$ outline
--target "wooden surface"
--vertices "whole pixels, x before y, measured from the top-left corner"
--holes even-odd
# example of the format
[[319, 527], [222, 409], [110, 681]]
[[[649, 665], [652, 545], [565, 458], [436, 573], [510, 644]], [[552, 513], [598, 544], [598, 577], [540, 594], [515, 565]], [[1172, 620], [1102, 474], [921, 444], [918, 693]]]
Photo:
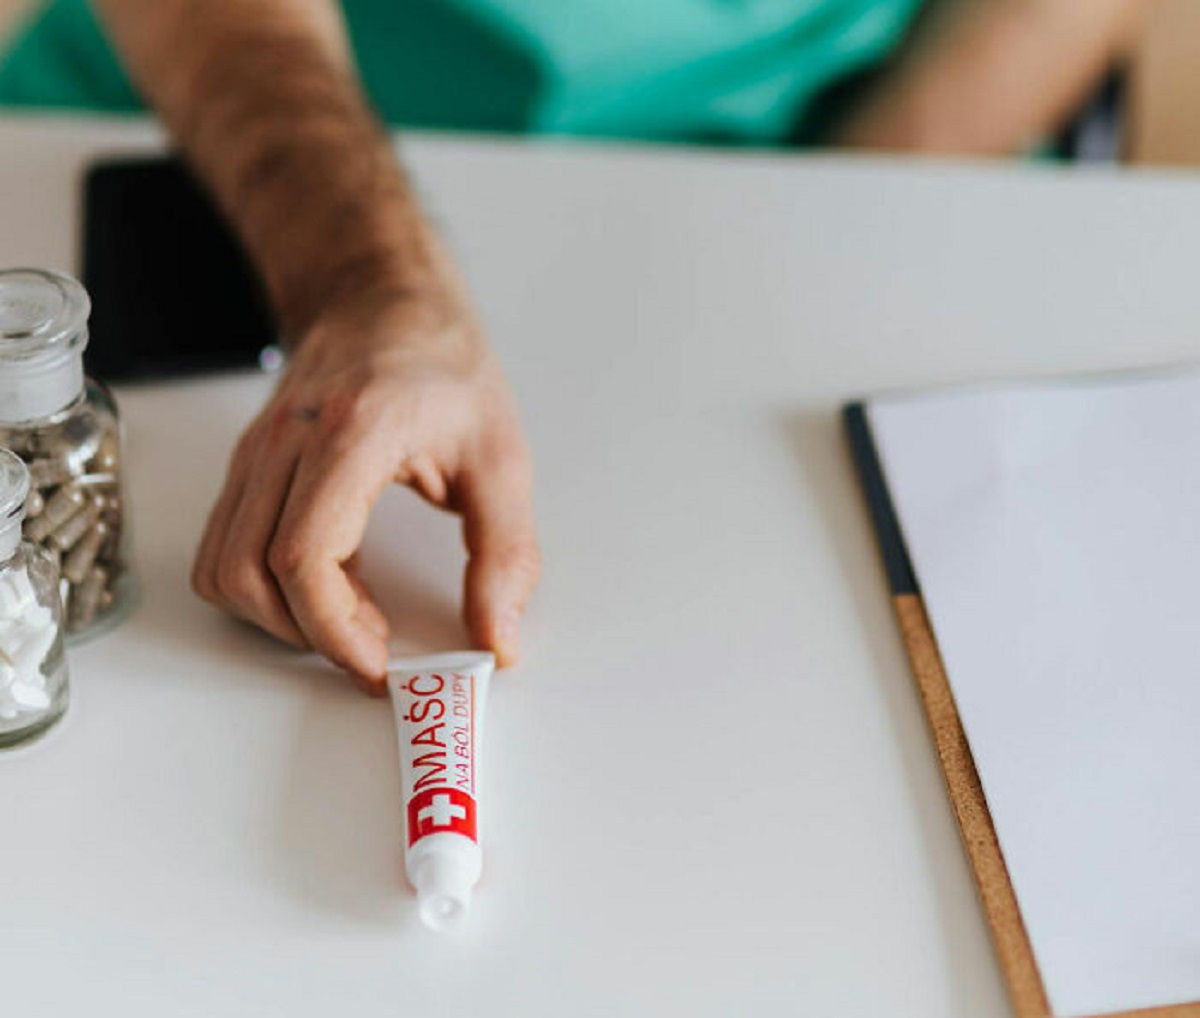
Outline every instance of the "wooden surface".
[[1019, 1018], [1047, 1018], [1051, 1013], [970, 751], [924, 605], [918, 594], [894, 596], [894, 606], [947, 786], [1009, 992]]
[[[894, 596], [893, 603], [963, 841], [994, 944], [1017, 1018], [1055, 1018], [1048, 1002], [977, 773], [923, 601], [917, 593]], [[1111, 1013], [1094, 1018], [1200, 1018], [1200, 1002]]]

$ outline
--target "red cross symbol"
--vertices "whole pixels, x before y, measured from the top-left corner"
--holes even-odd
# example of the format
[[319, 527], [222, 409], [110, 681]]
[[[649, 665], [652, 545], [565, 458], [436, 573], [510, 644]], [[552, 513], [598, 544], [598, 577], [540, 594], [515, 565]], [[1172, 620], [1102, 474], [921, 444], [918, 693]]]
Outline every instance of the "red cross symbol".
[[429, 805], [419, 810], [418, 817], [419, 822], [429, 821], [432, 827], [444, 828], [449, 826], [452, 820], [466, 818], [467, 810], [463, 807], [454, 803], [448, 794], [434, 794]]
[[469, 794], [453, 787], [440, 786], [417, 792], [410, 801], [408, 807], [408, 839], [410, 846], [419, 838], [432, 833], [450, 832], [460, 833], [476, 841], [475, 802]]

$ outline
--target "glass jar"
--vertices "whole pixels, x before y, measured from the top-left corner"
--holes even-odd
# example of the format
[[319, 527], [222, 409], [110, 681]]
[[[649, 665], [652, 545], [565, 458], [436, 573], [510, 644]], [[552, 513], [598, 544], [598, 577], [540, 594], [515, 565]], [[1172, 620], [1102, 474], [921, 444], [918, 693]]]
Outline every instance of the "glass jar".
[[59, 574], [51, 557], [39, 547], [21, 538], [24, 508], [30, 488], [29, 471], [19, 457], [5, 449], [0, 449], [0, 747], [13, 745], [39, 735], [56, 722], [66, 710], [68, 699], [68, 673], [64, 650], [63, 616], [59, 590]]
[[20, 269], [0, 271], [0, 445], [11, 449], [27, 463], [31, 480], [23, 534], [47, 553], [61, 573], [60, 592], [69, 638], [93, 634], [122, 620], [132, 605], [134, 590], [127, 554], [127, 532], [121, 471], [121, 436], [117, 407], [109, 391], [84, 375], [82, 362], [90, 303], [83, 287], [68, 275], [51, 271]]

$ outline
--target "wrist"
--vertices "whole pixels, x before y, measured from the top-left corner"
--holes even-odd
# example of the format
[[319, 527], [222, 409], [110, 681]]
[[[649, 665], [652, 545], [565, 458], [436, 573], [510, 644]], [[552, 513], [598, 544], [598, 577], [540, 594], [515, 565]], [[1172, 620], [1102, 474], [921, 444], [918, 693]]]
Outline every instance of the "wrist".
[[438, 364], [443, 369], [468, 373], [489, 357], [489, 349], [459, 277], [439, 245], [434, 245], [430, 271], [413, 272], [407, 264], [388, 258], [345, 263], [338, 277], [324, 281], [319, 297], [297, 312], [295, 331], [290, 333], [295, 360], [323, 368], [366, 362], [386, 370], [388, 365]]
[[290, 345], [298, 343], [320, 319], [344, 320], [348, 323], [360, 322], [391, 306], [402, 304], [423, 306], [436, 304], [438, 293], [426, 256], [421, 252], [386, 244], [359, 244], [355, 249], [325, 252], [323, 258], [305, 262], [295, 272], [276, 281], [273, 295], [284, 342]]

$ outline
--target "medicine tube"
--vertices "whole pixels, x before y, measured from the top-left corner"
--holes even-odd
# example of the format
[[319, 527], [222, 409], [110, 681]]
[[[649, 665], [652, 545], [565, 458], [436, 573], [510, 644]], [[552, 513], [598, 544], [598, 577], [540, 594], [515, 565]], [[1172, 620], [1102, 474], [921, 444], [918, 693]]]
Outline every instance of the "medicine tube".
[[58, 570], [49, 555], [39, 547], [22, 539], [21, 528], [30, 482], [28, 469], [14, 453], [0, 448], [0, 747], [12, 746], [41, 734], [63, 715], [68, 703], [68, 675], [65, 657]]
[[108, 390], [83, 374], [83, 361], [90, 303], [84, 288], [70, 276], [50, 270], [16, 269], [0, 271], [0, 445], [11, 449], [28, 465], [31, 483], [25, 510], [24, 536], [47, 552], [60, 571], [60, 591], [68, 636], [90, 635], [123, 619], [133, 603], [134, 587], [127, 554], [128, 537], [121, 471], [121, 434], [116, 404]]
[[483, 867], [477, 820], [484, 704], [495, 662], [491, 653], [469, 651], [389, 661], [388, 687], [392, 697], [399, 740], [406, 837], [405, 864], [408, 877], [417, 894], [419, 913], [424, 924], [437, 931], [450, 930], [464, 920]]

